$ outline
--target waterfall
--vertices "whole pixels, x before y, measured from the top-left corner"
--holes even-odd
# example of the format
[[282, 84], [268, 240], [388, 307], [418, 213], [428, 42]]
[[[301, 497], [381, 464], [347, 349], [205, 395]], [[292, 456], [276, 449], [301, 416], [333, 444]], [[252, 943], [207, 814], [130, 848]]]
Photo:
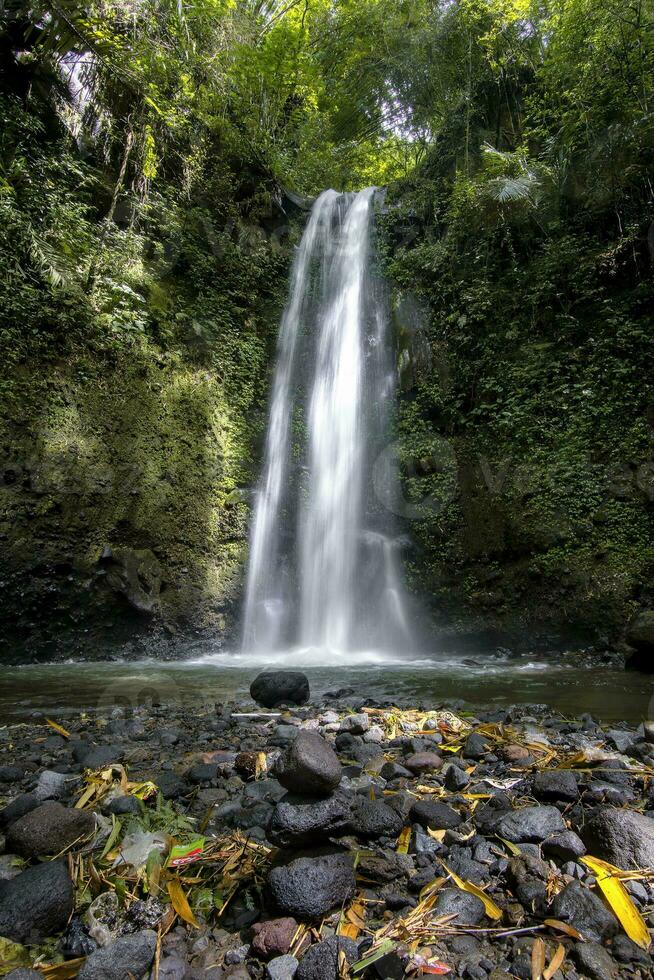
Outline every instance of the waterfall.
[[388, 320], [383, 287], [372, 270], [371, 255], [375, 188], [352, 195], [326, 191], [316, 200], [294, 260], [288, 304], [282, 318], [269, 415], [262, 479], [256, 493], [245, 598], [243, 649], [273, 651], [291, 647], [338, 652], [367, 649], [405, 649], [411, 640], [392, 516], [380, 502], [389, 495], [377, 492], [373, 478], [394, 479], [388, 467], [374, 466], [386, 448], [395, 389], [395, 375], [387, 331]]

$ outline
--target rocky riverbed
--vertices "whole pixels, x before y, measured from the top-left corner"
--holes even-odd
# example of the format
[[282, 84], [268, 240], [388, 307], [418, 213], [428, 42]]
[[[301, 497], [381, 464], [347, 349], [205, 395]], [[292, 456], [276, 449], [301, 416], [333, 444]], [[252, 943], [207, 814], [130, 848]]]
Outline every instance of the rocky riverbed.
[[251, 687], [254, 700], [195, 706], [169, 704], [126, 711], [121, 707], [61, 725], [40, 715], [1, 730], [0, 798], [0, 976], [98, 980], [150, 977], [162, 980], [330, 980], [350, 976], [381, 980], [433, 974], [476, 980], [653, 977], [648, 931], [654, 924], [654, 726], [600, 726], [591, 716], [569, 719], [537, 705], [464, 714], [453, 705], [377, 702], [345, 688], [313, 701], [304, 675], [289, 671], [259, 676]]

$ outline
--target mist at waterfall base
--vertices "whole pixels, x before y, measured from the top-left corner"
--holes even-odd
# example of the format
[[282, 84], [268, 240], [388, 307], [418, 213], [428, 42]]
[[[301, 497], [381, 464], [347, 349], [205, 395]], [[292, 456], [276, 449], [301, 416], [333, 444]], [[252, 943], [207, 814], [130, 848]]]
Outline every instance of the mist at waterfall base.
[[400, 555], [402, 537], [394, 515], [386, 505], [397, 481], [392, 461], [385, 450], [389, 442], [395, 394], [395, 368], [385, 290], [375, 271], [373, 251], [375, 188], [352, 194], [325, 191], [315, 202], [294, 261], [288, 303], [281, 322], [262, 474], [255, 501], [244, 608], [242, 653], [305, 666], [348, 662], [395, 662], [398, 656], [416, 652], [413, 624], [416, 619], [402, 582]]

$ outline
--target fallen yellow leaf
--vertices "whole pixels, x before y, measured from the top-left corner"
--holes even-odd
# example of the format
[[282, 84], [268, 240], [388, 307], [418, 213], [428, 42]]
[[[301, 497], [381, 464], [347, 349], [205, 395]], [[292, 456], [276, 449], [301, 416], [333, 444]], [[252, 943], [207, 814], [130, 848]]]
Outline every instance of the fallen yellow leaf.
[[483, 902], [486, 913], [492, 920], [498, 920], [502, 918], [503, 912], [484, 891], [472, 883], [462, 879], [447, 866], [443, 862], [443, 866], [454, 882], [459, 888], [477, 897]]
[[408, 853], [411, 837], [412, 830], [410, 826], [406, 826], [401, 832], [398, 838], [396, 848], [397, 853], [406, 854]]
[[651, 939], [647, 926], [623, 884], [615, 874], [613, 866], [591, 856], [586, 856], [580, 860], [596, 874], [597, 884], [623, 928], [628, 937], [642, 948], [646, 949], [650, 946]]
[[50, 727], [64, 738], [69, 739], [71, 734], [62, 726], [57, 723], [46, 717], [46, 722]]
[[192, 911], [182, 888], [181, 884], [178, 879], [174, 878], [168, 881], [167, 888], [173, 907], [179, 916], [190, 925], [195, 928], [199, 928], [199, 924], [196, 919]]
[[543, 940], [538, 936], [534, 941], [532, 948], [531, 963], [531, 980], [542, 980], [543, 973], [545, 966], [545, 946]]

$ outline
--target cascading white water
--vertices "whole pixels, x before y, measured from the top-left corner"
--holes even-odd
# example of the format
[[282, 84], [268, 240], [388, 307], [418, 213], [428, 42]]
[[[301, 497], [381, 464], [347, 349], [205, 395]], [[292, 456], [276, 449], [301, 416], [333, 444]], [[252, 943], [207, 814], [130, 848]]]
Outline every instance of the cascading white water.
[[405, 647], [410, 639], [403, 590], [392, 534], [392, 515], [379, 506], [372, 484], [375, 460], [385, 446], [394, 387], [382, 291], [371, 270], [370, 246], [375, 188], [369, 188], [355, 195], [325, 191], [315, 203], [294, 262], [289, 301], [282, 320], [268, 426], [263, 474], [255, 503], [245, 601], [243, 647], [247, 650], [275, 651], [295, 646], [337, 652]]

